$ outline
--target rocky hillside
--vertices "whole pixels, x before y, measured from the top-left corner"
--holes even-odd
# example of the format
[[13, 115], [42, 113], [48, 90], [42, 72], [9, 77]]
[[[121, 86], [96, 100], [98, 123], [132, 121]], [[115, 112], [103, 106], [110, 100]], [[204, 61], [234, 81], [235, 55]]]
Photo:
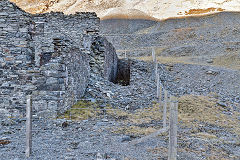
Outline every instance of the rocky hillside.
[[162, 21], [142, 20], [105, 20], [101, 21], [101, 29], [102, 35], [106, 36], [114, 45], [121, 56], [125, 50], [130, 57], [144, 57], [151, 56], [151, 50], [154, 48], [161, 62], [170, 61], [209, 65], [215, 65], [235, 69], [240, 69], [240, 51], [239, 45], [240, 41], [239, 36], [240, 30], [239, 23], [240, 13], [236, 12], [223, 12], [217, 14], [199, 17], [183, 18], [179, 19], [175, 18]]
[[100, 18], [104, 19], [113, 18], [130, 18], [132, 19], [138, 17], [144, 18], [148, 18], [165, 19], [171, 17], [178, 17], [195, 15], [199, 15], [213, 13], [221, 11], [240, 11], [240, 2], [237, 0], [174, 0], [32, 0], [11, 0], [21, 7], [25, 10], [32, 13], [40, 13], [54, 11], [59, 11], [63, 12], [67, 14], [71, 14], [77, 12], [85, 12], [87, 11], [96, 12]]

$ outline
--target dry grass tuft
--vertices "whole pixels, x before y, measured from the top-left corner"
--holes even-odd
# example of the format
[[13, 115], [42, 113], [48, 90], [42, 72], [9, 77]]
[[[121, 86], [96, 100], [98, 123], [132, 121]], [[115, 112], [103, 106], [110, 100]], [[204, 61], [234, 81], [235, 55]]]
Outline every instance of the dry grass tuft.
[[211, 12], [216, 12], [216, 11], [220, 12], [225, 10], [221, 8], [215, 8], [211, 7], [213, 8], [201, 9], [190, 9], [189, 11], [185, 11], [185, 15], [192, 15], [205, 14]]
[[201, 133], [192, 134], [191, 136], [205, 139], [217, 139], [217, 136], [216, 135], [204, 132], [199, 132]]
[[166, 157], [168, 152], [168, 148], [164, 147], [156, 147], [158, 148], [148, 149], [147, 151], [153, 154], [159, 154], [165, 157]]
[[[151, 107], [149, 108], [139, 109], [135, 111], [133, 112], [135, 113], [131, 113], [127, 111], [119, 110], [113, 111], [115, 110], [107, 110], [107, 114], [112, 115], [112, 117], [116, 117], [118, 119], [124, 119], [124, 122], [128, 124], [129, 123], [130, 123], [134, 125], [138, 125], [144, 123], [150, 123], [152, 121], [160, 121], [162, 118], [162, 113], [160, 107], [161, 106], [157, 103], [156, 103]], [[124, 117], [126, 118], [121, 118]]]
[[221, 108], [223, 107], [217, 105], [217, 100], [208, 96], [200, 96], [186, 95], [179, 98], [179, 121], [181, 121], [183, 125], [194, 128], [193, 129], [193, 133], [198, 132], [197, 128], [201, 127], [200, 124], [208, 124], [216, 126], [227, 129], [235, 134], [240, 136], [240, 121], [237, 116], [240, 116], [240, 113], [236, 112], [232, 112], [232, 115], [227, 115], [222, 112], [226, 109], [228, 109], [233, 110], [231, 106], [228, 106], [228, 108]]
[[240, 70], [240, 53], [234, 53], [232, 54], [224, 55], [216, 57], [214, 60], [213, 64], [217, 66], [223, 66], [227, 68], [230, 68]]
[[113, 133], [122, 134], [129, 134], [138, 136], [139, 135], [147, 135], [157, 131], [158, 130], [152, 127], [148, 127], [144, 128], [146, 127], [130, 126], [131, 127], [124, 126], [126, 127], [121, 127], [116, 129], [112, 131]]
[[[160, 52], [156, 52], [158, 53], [157, 61], [163, 64], [175, 64], [179, 63], [186, 64], [197, 64], [193, 62], [191, 62], [191, 58], [193, 57], [188, 57], [186, 56], [182, 57], [166, 56], [161, 56], [161, 53]], [[152, 61], [152, 56], [143, 56], [139, 57], [132, 57], [135, 59], [146, 61]]]
[[76, 121], [81, 120], [85, 120], [89, 118], [92, 118], [97, 117], [101, 110], [97, 109], [98, 105], [97, 103], [93, 103], [88, 101], [80, 101], [78, 102], [72, 106], [72, 108], [65, 112], [64, 115], [60, 116], [60, 118], [62, 118], [74, 120]]
[[[161, 121], [162, 119], [162, 112], [160, 109], [160, 108], [159, 104], [155, 103], [151, 108], [138, 109], [133, 113], [131, 113], [127, 111], [119, 110], [115, 111], [111, 110], [107, 110], [107, 114], [112, 116], [116, 118], [123, 123], [123, 126], [119, 128], [115, 128], [113, 131], [114, 133], [131, 134], [138, 136], [139, 135], [146, 135], [154, 132], [161, 126], [148, 127], [147, 123], [148, 124], [151, 123], [153, 121]], [[130, 123], [130, 127], [129, 125]]]

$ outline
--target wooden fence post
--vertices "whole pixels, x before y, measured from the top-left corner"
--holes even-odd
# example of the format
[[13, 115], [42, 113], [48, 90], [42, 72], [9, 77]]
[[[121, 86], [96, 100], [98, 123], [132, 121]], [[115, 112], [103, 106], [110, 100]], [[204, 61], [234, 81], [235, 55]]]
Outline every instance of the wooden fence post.
[[164, 90], [164, 102], [163, 115], [163, 128], [167, 127], [166, 126], [167, 112], [168, 97], [168, 93], [167, 90]]
[[158, 70], [158, 64], [156, 60], [154, 66], [155, 64], [155, 81], [157, 81], [157, 75], [159, 75]]
[[155, 76], [155, 81], [157, 82], [158, 66], [157, 57], [156, 56], [154, 48], [152, 48], [152, 57], [154, 66]]
[[156, 74], [156, 78], [157, 88], [157, 96], [156, 96], [159, 102], [160, 102], [160, 79], [159, 74]]
[[169, 137], [169, 141], [168, 156], [168, 160], [176, 160], [177, 158], [177, 130], [178, 112], [177, 114], [178, 110], [177, 111], [178, 107], [178, 104], [176, 100], [176, 99], [171, 96], [170, 101], [171, 102], [170, 107], [170, 124]]
[[[162, 104], [162, 89], [163, 89], [161, 84], [160, 82], [159, 90], [159, 102], [161, 106]], [[160, 81], [160, 79], [158, 80]], [[159, 75], [158, 76], [159, 78]]]
[[152, 48], [152, 57], [154, 63], [156, 61], [156, 57], [154, 48]]
[[26, 123], [26, 153], [25, 151], [26, 157], [30, 157], [32, 150], [32, 98], [30, 94], [28, 97], [27, 95], [27, 99], [26, 114], [26, 120], [27, 118]]

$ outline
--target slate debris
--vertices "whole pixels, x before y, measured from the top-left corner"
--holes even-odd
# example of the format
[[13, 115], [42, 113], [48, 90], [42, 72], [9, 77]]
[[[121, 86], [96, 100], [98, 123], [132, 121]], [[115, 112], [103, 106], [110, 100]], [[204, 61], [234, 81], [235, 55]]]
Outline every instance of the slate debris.
[[[238, 95], [240, 94], [240, 74], [236, 71], [228, 69], [218, 68], [213, 67], [209, 66], [205, 66], [186, 64], [177, 64], [173, 65], [174, 69], [173, 71], [168, 71], [168, 66], [159, 63], [160, 80], [164, 89], [167, 89], [171, 94], [179, 96], [187, 94], [202, 95], [207, 95], [211, 93], [216, 93], [219, 97], [219, 102], [229, 101], [232, 103], [239, 103]], [[153, 101], [156, 101], [156, 85], [154, 81], [155, 74], [153, 64], [141, 61], [133, 60], [132, 59], [131, 64], [130, 86], [122, 86], [118, 84], [114, 84], [100, 77], [96, 76], [92, 76], [88, 87], [86, 91], [85, 98], [93, 98], [105, 101], [112, 104], [112, 106], [116, 108], [121, 107], [119, 108], [130, 110], [134, 110], [138, 108], [151, 106]], [[211, 71], [211, 76], [206, 76], [206, 71]], [[110, 96], [102, 93], [111, 93]], [[145, 68], [144, 70], [141, 68]]]

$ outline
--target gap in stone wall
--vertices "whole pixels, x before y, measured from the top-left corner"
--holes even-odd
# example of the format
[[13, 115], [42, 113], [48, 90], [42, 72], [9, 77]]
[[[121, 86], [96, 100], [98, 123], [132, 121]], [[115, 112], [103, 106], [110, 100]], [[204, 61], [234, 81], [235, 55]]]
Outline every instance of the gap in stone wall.
[[130, 59], [119, 59], [118, 61], [118, 65], [117, 69], [118, 67], [117, 76], [115, 82], [117, 84], [119, 84], [123, 86], [126, 86], [130, 85]]

